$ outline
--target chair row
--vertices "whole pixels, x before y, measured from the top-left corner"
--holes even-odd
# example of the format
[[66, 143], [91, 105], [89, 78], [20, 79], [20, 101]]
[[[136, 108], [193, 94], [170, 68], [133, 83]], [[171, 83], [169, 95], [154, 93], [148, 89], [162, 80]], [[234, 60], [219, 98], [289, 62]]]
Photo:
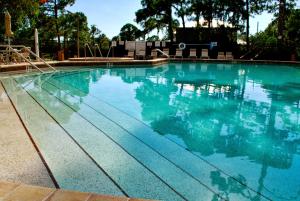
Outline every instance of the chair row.
[[[147, 56], [145, 50], [141, 50], [136, 53], [136, 55], [135, 56], [135, 51], [128, 51], [128, 53], [127, 57], [139, 59], [142, 58], [142, 59], [149, 58], [153, 59], [158, 58], [158, 51], [155, 49], [153, 49], [150, 56]], [[164, 53], [160, 56], [163, 57], [168, 57], [165, 55], [167, 55], [171, 58], [183, 58], [183, 51], [179, 49], [176, 49], [176, 51], [175, 55], [171, 55], [170, 52], [169, 48], [165, 48], [161, 51]], [[231, 60], [234, 59], [232, 52], [218, 52], [218, 59], [222, 60], [223, 59]], [[203, 59], [210, 59], [209, 54], [209, 50], [207, 49], [202, 49], [200, 58]], [[189, 58], [198, 58], [197, 51], [197, 49], [190, 49], [189, 52]]]

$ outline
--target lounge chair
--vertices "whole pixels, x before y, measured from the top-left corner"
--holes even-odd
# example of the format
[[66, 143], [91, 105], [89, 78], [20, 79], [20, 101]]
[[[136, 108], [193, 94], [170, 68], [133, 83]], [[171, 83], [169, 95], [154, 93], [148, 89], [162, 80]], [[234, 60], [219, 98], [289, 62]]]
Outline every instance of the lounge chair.
[[229, 60], [233, 60], [234, 58], [232, 52], [226, 52], [226, 59]]
[[151, 48], [153, 46], [153, 42], [148, 42], [147, 41], [146, 46]]
[[189, 58], [198, 58], [197, 55], [197, 50], [195, 49], [190, 49]]
[[135, 52], [131, 50], [129, 50], [127, 56], [127, 57], [132, 58], [134, 58]]
[[5, 63], [4, 55], [2, 54], [0, 54], [0, 64]]
[[136, 55], [136, 59], [141, 59], [139, 58], [144, 59], [145, 59], [146, 55], [146, 54], [145, 50], [141, 50], [139, 51], [138, 51]]
[[[27, 50], [29, 49], [23, 48], [22, 48], [20, 52], [21, 55], [28, 60], [31, 61], [30, 54], [31, 53]], [[22, 57], [21, 60], [21, 61], [25, 61]]]
[[159, 41], [155, 41], [155, 46], [156, 48], [160, 48], [161, 44], [161, 42]]
[[221, 60], [225, 60], [226, 59], [225, 56], [224, 52], [218, 52], [218, 56], [217, 59]]
[[170, 57], [169, 52], [169, 48], [164, 48], [163, 51], [164, 54], [160, 56], [163, 57], [168, 57], [165, 55], [169, 55]]
[[209, 59], [209, 53], [208, 49], [202, 49], [201, 54], [201, 59]]
[[17, 54], [13, 52], [12, 52], [10, 56], [10, 62], [15, 63], [20, 63], [21, 61], [21, 59], [18, 54]]
[[153, 59], [157, 58], [158, 56], [158, 54], [156, 50], [152, 50], [151, 53], [150, 58]]
[[178, 58], [177, 57], [183, 58], [182, 50], [178, 49], [176, 49], [176, 53], [174, 57], [174, 58]]

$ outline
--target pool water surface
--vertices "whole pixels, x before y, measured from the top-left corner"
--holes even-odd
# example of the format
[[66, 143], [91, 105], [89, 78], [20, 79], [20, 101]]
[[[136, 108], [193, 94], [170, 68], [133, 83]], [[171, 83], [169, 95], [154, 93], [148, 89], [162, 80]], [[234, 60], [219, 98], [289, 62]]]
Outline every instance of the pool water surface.
[[11, 77], [2, 81], [4, 86], [28, 130], [39, 149], [59, 186], [65, 189], [152, 199], [169, 200], [300, 200], [300, 70], [294, 67], [270, 65], [213, 64], [191, 63], [170, 63], [158, 67], [118, 68], [86, 68], [49, 74]]

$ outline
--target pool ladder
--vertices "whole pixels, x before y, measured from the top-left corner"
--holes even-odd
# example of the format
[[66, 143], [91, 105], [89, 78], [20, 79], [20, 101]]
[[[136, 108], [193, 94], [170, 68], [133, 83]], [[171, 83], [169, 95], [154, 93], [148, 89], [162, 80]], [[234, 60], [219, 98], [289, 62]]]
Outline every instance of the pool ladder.
[[110, 62], [106, 63], [106, 66], [109, 68], [114, 66], [114, 64], [112, 63], [108, 63]]
[[170, 56], [168, 54], [157, 48], [158, 49], [154, 49], [158, 52], [159, 52], [168, 58], [170, 58]]

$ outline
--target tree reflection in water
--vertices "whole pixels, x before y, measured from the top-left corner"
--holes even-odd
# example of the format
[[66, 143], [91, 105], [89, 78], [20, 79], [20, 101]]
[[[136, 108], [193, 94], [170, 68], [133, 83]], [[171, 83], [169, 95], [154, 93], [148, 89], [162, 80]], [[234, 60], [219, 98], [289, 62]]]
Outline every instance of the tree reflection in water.
[[[299, 120], [300, 116], [300, 80], [290, 78], [300, 76], [299, 70], [287, 67], [283, 71], [281, 67], [214, 64], [171, 64], [163, 68], [155, 68], [95, 70], [90, 72], [79, 73], [71, 77], [60, 78], [61, 82], [68, 84], [79, 89], [77, 96], [84, 97], [89, 95], [92, 82], [96, 85], [103, 75], [108, 76], [118, 77], [128, 84], [137, 83], [135, 90], [135, 98], [140, 103], [142, 120], [152, 127], [156, 131], [162, 135], [179, 144], [208, 162], [220, 168], [220, 170], [211, 172], [211, 183], [219, 188], [226, 198], [230, 193], [238, 193], [251, 200], [260, 200], [259, 196], [252, 197], [245, 186], [232, 181], [234, 179], [251, 186], [255, 186], [255, 190], [275, 200], [295, 200], [300, 199], [299, 190], [299, 182], [291, 177], [287, 179], [293, 187], [289, 188], [281, 183], [286, 181], [279, 180], [279, 184], [273, 184], [274, 175], [281, 174], [279, 170], [288, 170], [292, 168], [294, 159], [299, 156], [300, 132]], [[235, 178], [222, 178], [220, 171], [225, 171]], [[255, 166], [255, 173], [252, 172]], [[268, 169], [271, 173], [268, 176]]]
[[[219, 64], [215, 65], [205, 64], [200, 65], [190, 64], [174, 64], [169, 66], [167, 70], [163, 69], [159, 73], [157, 68], [154, 72], [149, 71], [147, 77], [131, 76], [122, 77], [125, 82], [139, 82], [143, 83], [136, 89], [136, 98], [141, 104], [143, 121], [147, 122], [157, 132], [183, 145], [190, 151], [210, 160], [209, 156], [216, 154], [223, 154], [226, 158], [237, 157], [247, 157], [248, 161], [261, 165], [261, 170], [256, 191], [261, 192], [268, 190], [264, 184], [268, 168], [287, 169], [291, 168], [294, 154], [299, 154], [298, 148], [300, 139], [299, 116], [300, 82], [291, 82], [291, 78], [300, 72], [288, 67], [284, 72], [279, 68], [251, 66], [234, 66]], [[252, 200], [258, 200], [258, 197], [251, 198], [244, 186], [232, 186], [230, 181], [226, 181], [216, 172], [211, 172], [212, 184], [225, 188], [224, 195], [231, 192], [240, 193]], [[235, 179], [247, 184], [246, 178], [239, 174]], [[274, 197], [284, 199], [280, 193]], [[295, 199], [292, 194], [290, 199]], [[212, 160], [208, 162], [216, 163]]]

